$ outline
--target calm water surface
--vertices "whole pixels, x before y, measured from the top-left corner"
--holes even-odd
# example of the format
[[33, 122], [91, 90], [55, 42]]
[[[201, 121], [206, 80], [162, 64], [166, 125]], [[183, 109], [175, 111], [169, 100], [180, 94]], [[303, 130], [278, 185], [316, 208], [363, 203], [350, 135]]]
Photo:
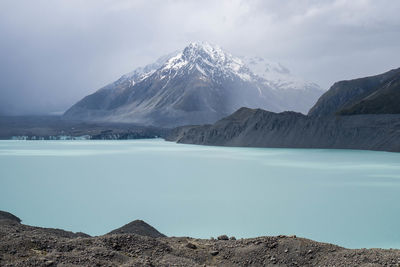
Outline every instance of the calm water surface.
[[265, 235], [294, 234], [319, 241], [330, 242], [347, 247], [369, 247], [400, 248], [400, 153], [342, 150], [320, 150], [212, 147], [176, 144], [159, 140], [134, 140], [130, 141], [0, 141], [0, 209], [12, 212], [21, 218], [25, 224], [84, 232], [94, 235], [100, 235], [138, 218], [145, 220], [162, 232], [170, 236], [188, 236], [206, 238], [223, 234], [233, 235], [238, 238]]

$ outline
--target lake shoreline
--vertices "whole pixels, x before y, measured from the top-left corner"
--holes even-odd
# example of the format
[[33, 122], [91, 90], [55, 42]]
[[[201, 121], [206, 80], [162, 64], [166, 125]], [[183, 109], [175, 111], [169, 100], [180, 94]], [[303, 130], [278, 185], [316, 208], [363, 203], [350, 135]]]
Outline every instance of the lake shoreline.
[[212, 124], [202, 125], [190, 125], [173, 128], [166, 128], [119, 122], [91, 122], [67, 120], [60, 116], [0, 116], [0, 140], [136, 140], [161, 138], [167, 141], [177, 143], [210, 146], [261, 148], [343, 149], [354, 150], [381, 151], [400, 153], [400, 148], [399, 144], [400, 114], [338, 116], [316, 117], [307, 116], [293, 112], [274, 113], [258, 109], [241, 108], [231, 115]]
[[111, 122], [90, 122], [66, 120], [59, 116], [0, 116], [0, 140], [88, 140], [116, 140], [143, 139], [164, 137], [168, 134], [169, 129], [158, 127], [140, 125], [131, 123]]

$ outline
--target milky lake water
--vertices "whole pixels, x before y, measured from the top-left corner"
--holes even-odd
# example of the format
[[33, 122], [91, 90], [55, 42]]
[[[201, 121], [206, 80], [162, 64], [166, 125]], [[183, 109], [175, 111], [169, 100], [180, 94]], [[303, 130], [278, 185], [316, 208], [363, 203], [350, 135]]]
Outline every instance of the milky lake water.
[[25, 224], [84, 232], [94, 235], [104, 234], [135, 219], [143, 219], [168, 236], [188, 236], [206, 238], [223, 234], [233, 235], [237, 237], [253, 237], [263, 235], [294, 234], [320, 241], [333, 243], [352, 248], [367, 247], [400, 248], [400, 153], [341, 150], [243, 148], [214, 147], [177, 144], [159, 140], [108, 141], [0, 141], [0, 210], [6, 210], [20, 217]]

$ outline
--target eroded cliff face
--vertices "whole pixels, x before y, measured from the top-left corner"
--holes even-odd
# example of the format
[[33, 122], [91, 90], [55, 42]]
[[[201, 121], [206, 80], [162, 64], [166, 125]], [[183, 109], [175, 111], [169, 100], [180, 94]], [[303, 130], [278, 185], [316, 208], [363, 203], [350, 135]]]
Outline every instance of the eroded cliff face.
[[166, 139], [180, 143], [225, 146], [268, 147], [281, 148], [322, 148], [379, 150], [400, 152], [400, 115], [365, 115], [312, 117], [293, 112], [274, 113], [259, 109], [240, 108], [237, 112], [211, 125], [179, 127], [173, 130]]

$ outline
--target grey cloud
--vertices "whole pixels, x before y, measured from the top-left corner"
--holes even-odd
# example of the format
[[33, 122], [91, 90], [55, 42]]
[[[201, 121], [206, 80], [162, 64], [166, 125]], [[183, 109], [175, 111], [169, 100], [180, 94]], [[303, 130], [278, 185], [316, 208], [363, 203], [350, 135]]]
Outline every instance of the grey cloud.
[[355, 0], [351, 1], [339, 0], [293, 0], [269, 1], [255, 0], [251, 1], [227, 0], [186, 1], [180, 0], [156, 1], [66, 0], [54, 1], [48, 0], [26, 1], [2, 0], [0, 4], [0, 112], [21, 113], [45, 113], [64, 110], [81, 98], [136, 67], [149, 63], [162, 55], [183, 47], [191, 41], [204, 40], [218, 44], [234, 54], [241, 55], [258, 55], [283, 63], [293, 72], [327, 88], [335, 81], [379, 73], [400, 66], [400, 18], [398, 14], [400, 2], [396, 0]]

